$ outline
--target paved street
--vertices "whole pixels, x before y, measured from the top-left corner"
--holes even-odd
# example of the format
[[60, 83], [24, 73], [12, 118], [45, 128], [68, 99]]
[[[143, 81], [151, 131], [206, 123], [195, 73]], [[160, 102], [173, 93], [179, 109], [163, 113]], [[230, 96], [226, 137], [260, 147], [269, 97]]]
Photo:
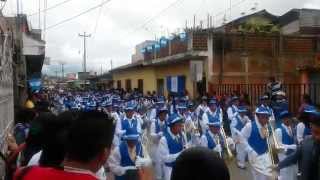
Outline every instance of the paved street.
[[231, 174], [231, 180], [250, 180], [252, 179], [250, 171], [251, 170], [247, 168], [246, 170], [242, 170], [238, 168], [237, 167], [235, 163], [236, 162], [232, 162], [228, 164], [229, 169]]

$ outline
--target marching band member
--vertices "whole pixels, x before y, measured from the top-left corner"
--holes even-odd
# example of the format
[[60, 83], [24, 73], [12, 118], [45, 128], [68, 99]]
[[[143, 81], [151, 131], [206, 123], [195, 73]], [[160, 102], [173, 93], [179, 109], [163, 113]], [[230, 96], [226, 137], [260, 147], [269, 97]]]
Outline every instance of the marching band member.
[[[268, 123], [270, 115], [270, 111], [266, 108], [260, 105], [256, 110], [255, 120], [251, 122], [246, 124], [244, 128], [241, 131], [241, 136], [244, 138], [246, 146], [246, 150], [248, 153], [248, 158], [251, 165], [251, 170], [254, 180], [269, 180], [270, 177], [264, 174], [256, 168], [254, 168], [262, 166], [266, 168], [262, 170], [267, 170], [268, 167], [271, 167], [272, 163], [268, 153], [268, 144], [267, 140], [268, 136]], [[262, 163], [261, 165], [261, 159], [263, 159]]]
[[273, 169], [274, 170], [278, 171], [282, 169], [290, 166], [293, 164], [299, 163], [300, 171], [301, 173], [299, 179], [302, 180], [317, 180], [320, 178], [319, 169], [320, 164], [319, 166], [320, 138], [320, 113], [317, 111], [309, 114], [311, 130], [312, 130], [312, 135], [308, 137], [305, 138], [297, 148], [297, 150], [293, 153], [289, 155], [283, 160], [279, 162], [279, 164], [274, 166]]
[[[281, 161], [291, 154], [295, 151], [297, 147], [295, 143], [293, 131], [292, 126], [291, 118], [291, 114], [287, 111], [283, 111], [280, 115], [279, 117], [282, 121], [280, 128], [276, 129], [275, 133], [277, 140], [278, 143], [283, 147], [284, 147], [284, 152], [280, 152], [278, 153], [279, 161]], [[290, 166], [282, 169], [281, 168], [279, 179], [282, 180], [296, 180], [297, 178], [297, 166], [294, 164]]]
[[208, 104], [209, 108], [204, 114], [203, 114], [201, 123], [200, 123], [202, 131], [202, 132], [206, 132], [208, 128], [209, 117], [212, 116], [217, 118], [222, 124], [222, 119], [223, 119], [221, 110], [222, 109], [218, 108], [217, 101], [213, 99], [211, 99]]
[[118, 180], [136, 179], [136, 180], [140, 179], [138, 170], [141, 168], [151, 165], [151, 161], [148, 157], [147, 153], [139, 140], [140, 135], [135, 131], [132, 129], [128, 129], [123, 137], [123, 140], [120, 145], [113, 150], [108, 160], [108, 162], [111, 172], [116, 175], [115, 179]]
[[237, 113], [235, 117], [233, 119], [230, 126], [231, 126], [231, 131], [232, 137], [235, 143], [236, 143], [237, 161], [237, 165], [240, 169], [244, 169], [246, 168], [245, 163], [245, 159], [247, 154], [246, 152], [245, 145], [241, 136], [241, 131], [245, 126], [246, 124], [252, 122], [246, 114], [248, 110], [247, 109], [245, 106], [241, 106], [239, 107], [238, 108]]
[[239, 97], [237, 96], [233, 96], [231, 99], [231, 106], [229, 106], [227, 110], [227, 114], [229, 122], [232, 122], [233, 118], [236, 116], [239, 104]]
[[281, 91], [278, 91], [274, 97], [272, 103], [271, 101], [271, 106], [274, 114], [275, 120], [275, 127], [281, 127], [282, 121], [281, 122], [280, 114], [284, 111], [289, 111], [289, 107], [286, 96], [285, 92]]
[[206, 147], [216, 152], [222, 157], [222, 148], [221, 144], [224, 143], [223, 140], [223, 139], [220, 133], [221, 123], [218, 117], [216, 116], [209, 116], [208, 123], [207, 123], [209, 128], [208, 129], [201, 137], [201, 143], [200, 143], [202, 147]]
[[126, 133], [126, 131], [131, 130], [141, 135], [142, 131], [141, 130], [141, 123], [134, 115], [135, 112], [134, 111], [135, 108], [133, 104], [129, 102], [125, 108], [125, 114], [124, 118], [117, 122], [116, 129], [116, 131], [115, 131], [119, 138], [121, 139], [122, 135]]
[[297, 140], [298, 144], [302, 144], [301, 143], [306, 136], [310, 136], [311, 134], [311, 130], [310, 126], [309, 115], [315, 112], [316, 112], [316, 108], [313, 106], [309, 105], [305, 107], [299, 118], [300, 122], [297, 125], [297, 133], [296, 131], [297, 136]]
[[275, 122], [275, 118], [273, 110], [270, 106], [269, 103], [270, 105], [269, 101], [270, 103], [270, 99], [268, 95], [264, 95], [260, 97], [260, 106], [264, 107], [268, 110], [270, 115], [269, 120], [269, 121], [274, 127], [276, 126]]
[[195, 110], [197, 116], [199, 120], [202, 120], [203, 115], [208, 109], [207, 102], [208, 100], [206, 96], [203, 96], [202, 99], [201, 104], [197, 106], [199, 107], [196, 108], [196, 112]]
[[165, 132], [163, 137], [160, 140], [159, 148], [159, 152], [161, 159], [161, 161], [164, 165], [164, 180], [170, 180], [171, 172], [176, 159], [180, 154], [183, 150], [186, 144], [183, 133], [182, 128], [183, 130], [183, 119], [179, 115], [174, 113], [169, 116], [168, 123], [169, 128], [168, 128], [167, 132]]
[[168, 111], [166, 107], [164, 107], [159, 110], [157, 118], [152, 122], [151, 127], [150, 135], [152, 139], [151, 154], [152, 159], [154, 164], [155, 172], [155, 178], [156, 180], [160, 180], [164, 177], [163, 172], [163, 164], [161, 163], [161, 159], [159, 151], [159, 143], [162, 136], [166, 133], [167, 129], [167, 115]]

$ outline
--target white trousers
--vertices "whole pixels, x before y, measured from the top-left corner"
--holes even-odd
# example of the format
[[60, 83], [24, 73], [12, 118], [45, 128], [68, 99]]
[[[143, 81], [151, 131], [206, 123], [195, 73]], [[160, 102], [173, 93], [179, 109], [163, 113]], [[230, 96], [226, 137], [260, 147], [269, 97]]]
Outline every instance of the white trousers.
[[270, 180], [272, 179], [268, 176], [262, 174], [258, 172], [254, 169], [251, 167], [251, 169], [253, 180]]
[[172, 168], [164, 165], [164, 180], [170, 180], [171, 178], [171, 176]]
[[161, 159], [159, 151], [158, 146], [157, 144], [152, 144], [151, 148], [150, 151], [151, 149], [150, 155], [152, 159], [154, 166], [155, 179], [158, 180], [162, 180], [164, 176], [163, 164], [161, 163]]
[[240, 143], [236, 145], [237, 158], [238, 162], [239, 163], [243, 165], [245, 165], [245, 161], [247, 153], [245, 149], [245, 145], [242, 143]]

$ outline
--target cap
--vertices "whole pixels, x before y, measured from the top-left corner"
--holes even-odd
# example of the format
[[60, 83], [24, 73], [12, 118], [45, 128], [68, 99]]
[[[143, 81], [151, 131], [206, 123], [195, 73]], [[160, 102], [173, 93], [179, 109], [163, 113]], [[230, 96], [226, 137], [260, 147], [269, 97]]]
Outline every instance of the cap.
[[183, 118], [177, 114], [175, 113], [174, 113], [170, 115], [168, 121], [168, 126], [172, 126], [177, 123], [182, 122], [183, 122]]
[[255, 112], [257, 114], [263, 115], [267, 115], [270, 116], [270, 113], [268, 109], [262, 106], [261, 106], [257, 108]]

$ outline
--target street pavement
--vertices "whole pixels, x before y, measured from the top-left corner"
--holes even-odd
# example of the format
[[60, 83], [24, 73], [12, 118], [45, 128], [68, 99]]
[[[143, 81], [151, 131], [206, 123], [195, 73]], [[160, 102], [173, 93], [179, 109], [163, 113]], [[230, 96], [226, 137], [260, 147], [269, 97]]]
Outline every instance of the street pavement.
[[229, 163], [228, 162], [228, 166], [231, 177], [231, 180], [251, 180], [253, 179], [251, 175], [250, 169], [248, 168], [244, 170], [240, 169], [237, 167], [235, 162], [234, 161]]

